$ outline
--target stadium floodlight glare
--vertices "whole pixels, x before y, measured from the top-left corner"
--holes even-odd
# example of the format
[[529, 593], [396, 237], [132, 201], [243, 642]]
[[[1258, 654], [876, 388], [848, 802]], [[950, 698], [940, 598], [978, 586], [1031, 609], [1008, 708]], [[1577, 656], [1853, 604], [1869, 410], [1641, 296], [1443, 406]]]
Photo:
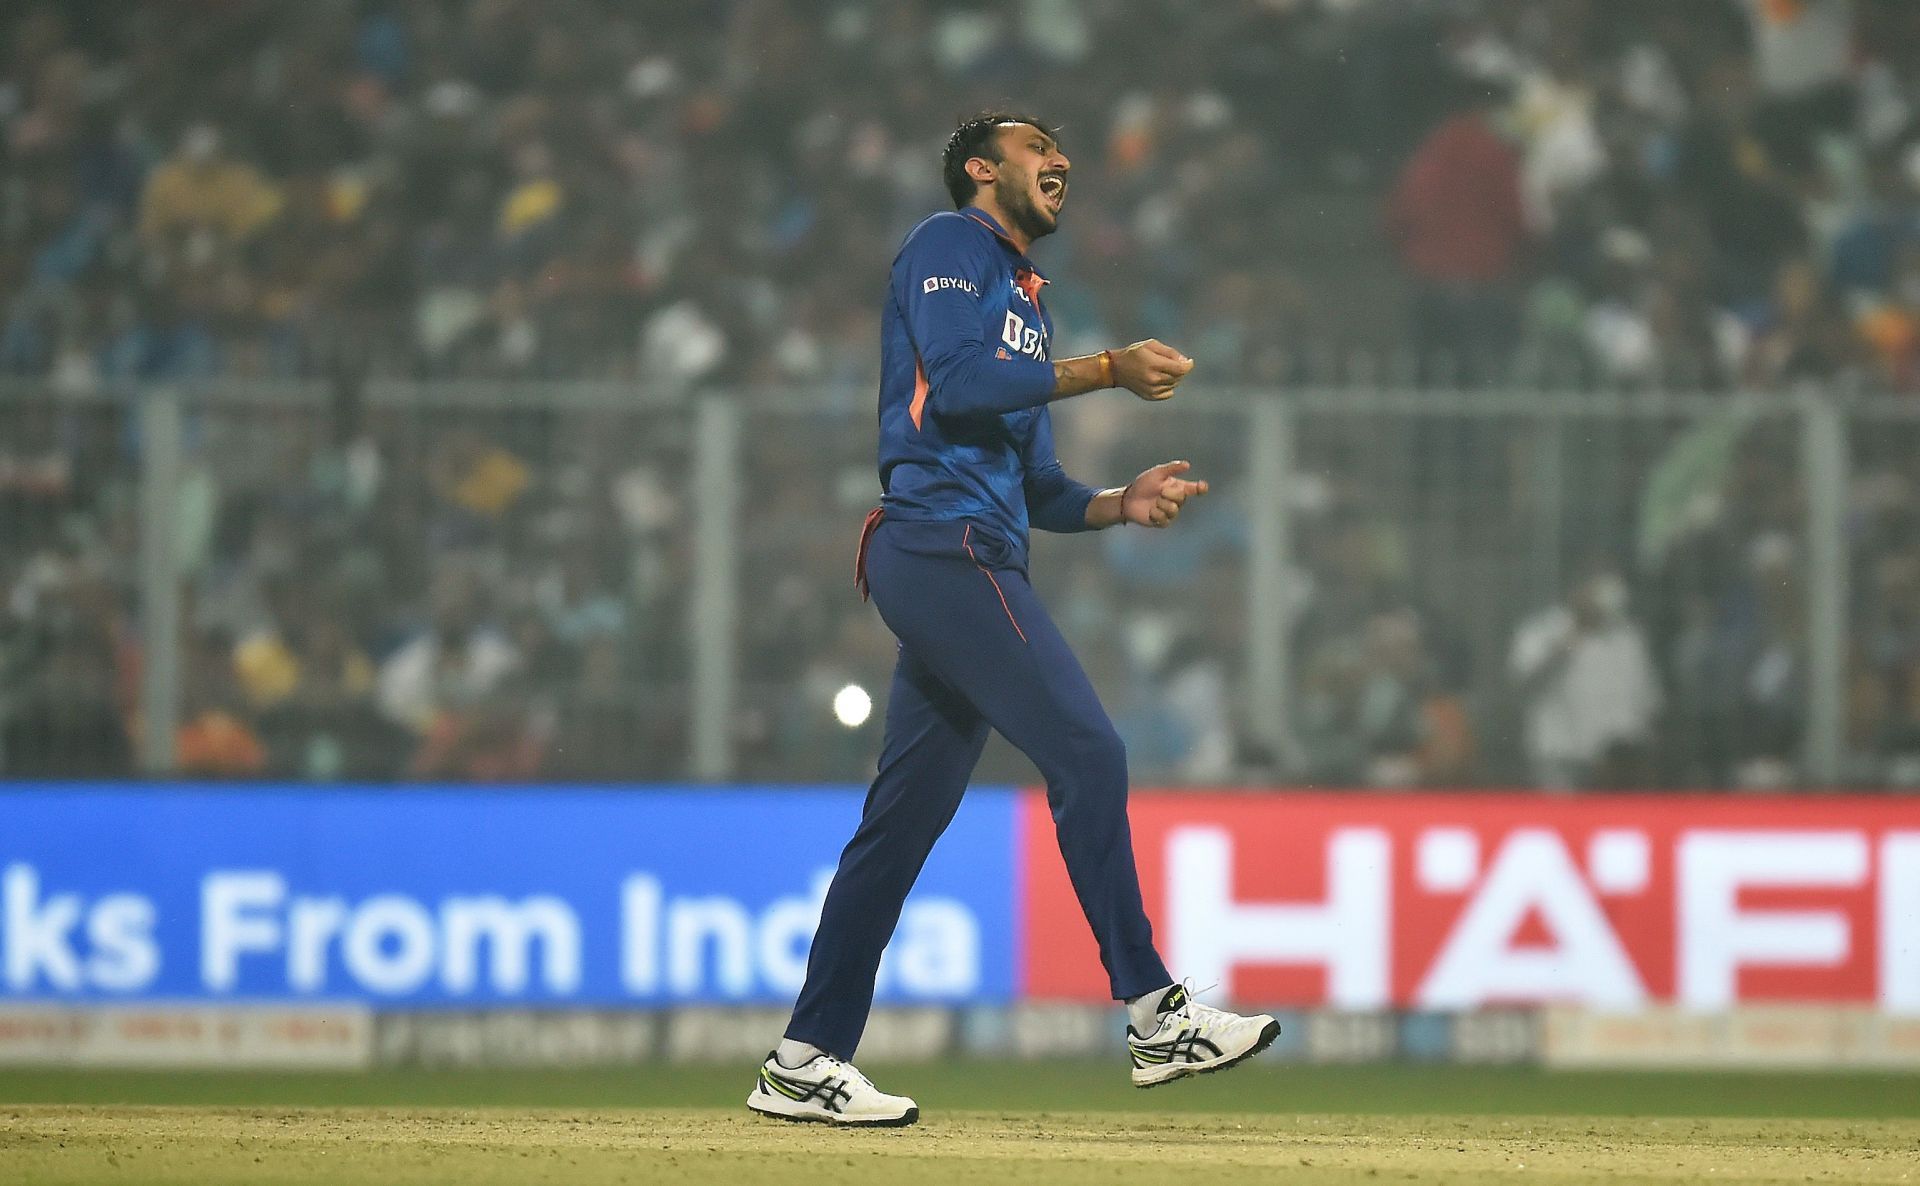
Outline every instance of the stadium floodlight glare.
[[845, 727], [851, 729], [858, 728], [868, 720], [873, 707], [871, 695], [859, 685], [850, 683], [837, 692], [832, 703], [834, 717]]

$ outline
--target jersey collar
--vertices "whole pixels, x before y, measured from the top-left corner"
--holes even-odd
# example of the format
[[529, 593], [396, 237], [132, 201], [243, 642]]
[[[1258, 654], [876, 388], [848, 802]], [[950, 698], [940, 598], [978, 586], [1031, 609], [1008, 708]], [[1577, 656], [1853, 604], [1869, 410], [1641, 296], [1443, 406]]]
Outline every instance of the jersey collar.
[[992, 216], [977, 207], [970, 206], [963, 209], [961, 213], [987, 228], [1019, 257], [1022, 264], [1015, 282], [1035, 306], [1039, 307], [1038, 297], [1040, 288], [1050, 282], [1033, 267], [1030, 260]]
[[1014, 275], [1014, 286], [1027, 295], [1027, 301], [1037, 309], [1041, 306], [1041, 290], [1046, 282], [1046, 277], [1033, 267], [1033, 263], [1001, 226], [993, 220], [993, 216], [976, 205], [971, 205], [959, 212], [988, 229], [1011, 251], [1020, 258], [1020, 271]]
[[1024, 258], [1025, 254], [1011, 238], [1002, 225], [989, 214], [977, 206], [967, 206], [960, 213], [984, 226], [1011, 249]]

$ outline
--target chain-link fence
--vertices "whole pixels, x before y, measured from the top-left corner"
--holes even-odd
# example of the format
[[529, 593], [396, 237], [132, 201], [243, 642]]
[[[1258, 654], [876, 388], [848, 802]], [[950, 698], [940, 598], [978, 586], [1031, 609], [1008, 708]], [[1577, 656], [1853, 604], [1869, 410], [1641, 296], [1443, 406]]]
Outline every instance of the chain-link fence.
[[1286, 717], [1299, 751], [1292, 765], [1313, 781], [1585, 787], [1721, 786], [1798, 780], [1809, 766], [1806, 584], [1810, 509], [1802, 495], [1807, 419], [1788, 401], [1424, 393], [1403, 396], [1336, 394], [1307, 398], [1286, 414], [1296, 441], [1288, 493], [1297, 544], [1290, 552], [1300, 608], [1290, 620], [1288, 659], [1296, 678]]
[[1847, 579], [1847, 627], [1842, 638], [1843, 654], [1835, 656], [1844, 680], [1846, 775], [1850, 781], [1867, 785], [1920, 786], [1920, 409], [1886, 402], [1861, 408], [1847, 423], [1848, 501], [1842, 565]]
[[619, 779], [680, 777], [688, 765], [687, 583], [690, 415], [639, 406], [625, 393], [305, 385], [192, 393], [148, 391], [81, 399], [17, 390], [0, 404], [0, 589], [6, 594], [4, 768], [12, 776], [88, 777], [131, 773], [318, 779], [415, 777]]
[[[864, 391], [785, 391], [655, 402], [622, 387], [334, 383], [78, 395], [30, 386], [0, 395], [0, 767], [10, 778], [158, 775], [311, 779], [864, 779], [876, 754], [893, 641], [851, 586], [854, 535], [875, 495], [871, 399]], [[1912, 785], [1920, 774], [1920, 415], [1889, 404], [1791, 397], [1352, 390], [1196, 391], [1166, 407], [1095, 395], [1055, 409], [1068, 472], [1114, 485], [1156, 461], [1187, 457], [1215, 489], [1171, 530], [1036, 539], [1033, 576], [1121, 725], [1139, 781], [1367, 786], [1723, 787]], [[996, 745], [982, 776], [1030, 778], [1024, 759]]]

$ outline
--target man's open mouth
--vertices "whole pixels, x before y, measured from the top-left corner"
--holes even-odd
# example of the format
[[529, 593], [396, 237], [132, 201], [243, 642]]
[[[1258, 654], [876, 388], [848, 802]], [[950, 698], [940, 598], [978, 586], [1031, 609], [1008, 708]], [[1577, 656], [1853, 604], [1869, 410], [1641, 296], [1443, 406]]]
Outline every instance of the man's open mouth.
[[1050, 173], [1041, 176], [1038, 181], [1038, 189], [1051, 211], [1057, 214], [1062, 208], [1068, 187], [1066, 179], [1058, 173]]

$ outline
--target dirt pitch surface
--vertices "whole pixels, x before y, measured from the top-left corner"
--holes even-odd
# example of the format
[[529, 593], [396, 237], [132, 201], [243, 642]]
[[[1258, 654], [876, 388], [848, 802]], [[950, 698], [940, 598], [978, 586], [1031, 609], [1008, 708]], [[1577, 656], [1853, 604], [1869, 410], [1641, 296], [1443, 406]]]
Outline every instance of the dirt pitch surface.
[[1920, 1079], [1895, 1075], [1547, 1073], [1520, 1068], [1270, 1066], [1137, 1093], [1112, 1064], [951, 1064], [878, 1068], [877, 1080], [917, 1093], [925, 1116], [915, 1128], [878, 1131], [829, 1130], [753, 1117], [741, 1105], [750, 1068], [665, 1066], [599, 1071], [388, 1071], [372, 1074], [182, 1073], [0, 1070], [0, 1186], [487, 1186], [508, 1184], [748, 1186], [828, 1181], [844, 1186], [938, 1186], [947, 1182], [1059, 1186], [1195, 1181], [1206, 1185], [1360, 1183], [1920, 1183]]
[[1920, 1183], [1920, 1124], [1904, 1121], [1335, 1116], [949, 1113], [902, 1131], [837, 1131], [778, 1123], [715, 1109], [571, 1111], [12, 1106], [0, 1108], [0, 1178], [24, 1186], [289, 1186], [327, 1183], [568, 1184], [740, 1184], [828, 1179], [851, 1186], [906, 1183], [1110, 1184], [1188, 1179], [1212, 1184], [1485, 1183]]

